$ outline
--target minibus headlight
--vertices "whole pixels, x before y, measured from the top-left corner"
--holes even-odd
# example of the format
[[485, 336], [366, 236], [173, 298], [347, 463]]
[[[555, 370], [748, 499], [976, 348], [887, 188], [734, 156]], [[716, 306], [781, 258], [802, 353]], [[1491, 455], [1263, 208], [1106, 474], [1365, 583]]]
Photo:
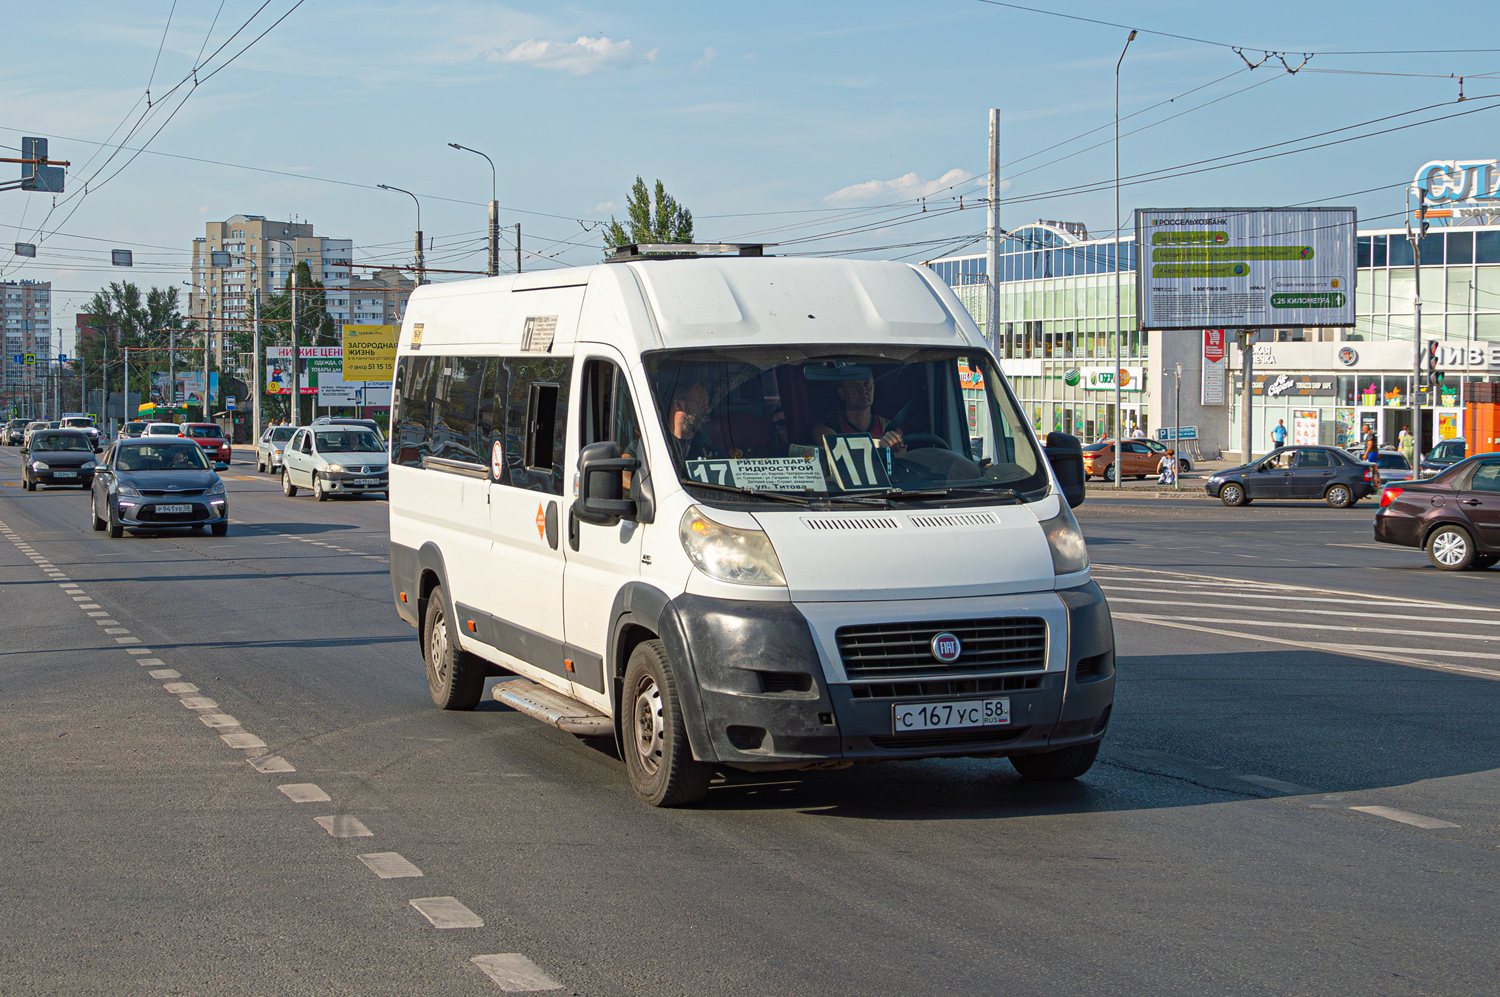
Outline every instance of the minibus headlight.
[[1041, 524], [1047, 538], [1056, 574], [1068, 574], [1082, 571], [1090, 566], [1085, 542], [1075, 518], [1066, 502], [1059, 500], [1060, 510], [1059, 514]]
[[685, 551], [697, 569], [715, 579], [738, 584], [765, 586], [784, 586], [786, 582], [780, 561], [764, 531], [733, 528], [711, 521], [694, 506], [686, 511], [680, 523], [680, 538]]

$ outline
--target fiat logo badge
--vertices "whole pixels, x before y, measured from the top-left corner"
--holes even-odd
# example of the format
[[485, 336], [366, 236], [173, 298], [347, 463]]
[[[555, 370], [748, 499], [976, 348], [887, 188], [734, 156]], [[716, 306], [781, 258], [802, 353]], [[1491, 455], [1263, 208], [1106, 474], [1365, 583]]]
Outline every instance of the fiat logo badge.
[[957, 636], [949, 632], [943, 632], [934, 636], [930, 643], [931, 654], [937, 661], [945, 663], [952, 663], [960, 657], [961, 651], [961, 642]]

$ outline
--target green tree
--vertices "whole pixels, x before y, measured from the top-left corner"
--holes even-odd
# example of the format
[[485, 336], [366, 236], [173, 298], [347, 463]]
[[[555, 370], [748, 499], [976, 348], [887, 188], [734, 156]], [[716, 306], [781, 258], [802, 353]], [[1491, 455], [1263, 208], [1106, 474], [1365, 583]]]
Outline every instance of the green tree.
[[693, 241], [693, 214], [667, 193], [661, 180], [655, 180], [654, 197], [642, 177], [637, 175], [627, 202], [627, 228], [613, 217], [604, 235], [607, 252], [618, 246], [645, 243], [689, 243]]
[[131, 358], [132, 389], [144, 393], [152, 370], [167, 370], [169, 364], [166, 349], [176, 331], [178, 344], [183, 344], [189, 337], [182, 335], [195, 329], [195, 324], [181, 314], [178, 287], [150, 288], [143, 296], [137, 286], [129, 282], [113, 282], [104, 290], [96, 293], [84, 307], [94, 333], [82, 337], [75, 351], [85, 361], [91, 383], [108, 360], [107, 375], [111, 391], [120, 391], [123, 385], [123, 349], [137, 350]]
[[[308, 263], [304, 261], [296, 263], [297, 285], [297, 329], [299, 346], [340, 346], [341, 339], [333, 319], [326, 309], [327, 293], [323, 284], [313, 279]], [[280, 293], [271, 295], [261, 303], [262, 347], [291, 346], [291, 279], [289, 275]], [[269, 418], [292, 417], [287, 400], [270, 396], [263, 399], [263, 415]], [[253, 349], [252, 332], [247, 331], [226, 335], [227, 344], [239, 352], [249, 352]], [[264, 385], [264, 352], [255, 361], [262, 366], [262, 385]]]

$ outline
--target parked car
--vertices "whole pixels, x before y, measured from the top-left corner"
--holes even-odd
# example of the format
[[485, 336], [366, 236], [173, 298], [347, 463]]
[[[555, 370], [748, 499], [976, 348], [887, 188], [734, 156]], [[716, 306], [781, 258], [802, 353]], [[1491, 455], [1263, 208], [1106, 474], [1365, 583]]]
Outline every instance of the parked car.
[[210, 459], [217, 465], [228, 466], [232, 459], [232, 447], [228, 440], [224, 437], [222, 427], [215, 422], [183, 424], [179, 429], [183, 435], [198, 442]]
[[112, 538], [122, 537], [124, 529], [199, 528], [209, 526], [215, 536], [224, 536], [228, 529], [227, 500], [224, 483], [213, 470], [201, 446], [191, 440], [150, 436], [118, 441], [108, 449], [95, 472], [91, 498], [92, 529], [99, 531], [107, 530]]
[[1208, 479], [1205, 486], [1209, 496], [1218, 498], [1228, 506], [1241, 506], [1258, 499], [1323, 499], [1336, 508], [1347, 508], [1375, 492], [1378, 486], [1378, 471], [1375, 464], [1357, 460], [1341, 449], [1329, 446], [1302, 446], [1280, 449], [1247, 464], [1219, 471]]
[[22, 463], [23, 489], [35, 491], [39, 485], [80, 486], [87, 488], [91, 485], [96, 466], [96, 453], [92, 438], [83, 430], [72, 429], [44, 430], [33, 433], [27, 453]]
[[24, 438], [24, 431], [28, 423], [26, 419], [12, 419], [0, 429], [0, 436], [4, 436], [2, 442], [6, 445], [19, 446]]
[[348, 417], [321, 416], [313, 420], [313, 426], [333, 425], [343, 425], [356, 426], [368, 429], [376, 434], [377, 438], [384, 440], [384, 437], [380, 430], [378, 423], [371, 419]]
[[[1134, 477], [1141, 479], [1158, 474], [1158, 465], [1162, 455], [1151, 448], [1152, 441], [1141, 439], [1129, 439], [1122, 442], [1122, 470], [1125, 477]], [[1086, 477], [1096, 476], [1108, 480], [1112, 479], [1115, 444], [1111, 439], [1083, 446]], [[1163, 452], [1167, 449], [1157, 444]]]
[[123, 426], [120, 434], [121, 438], [139, 438], [144, 432], [149, 423], [145, 421], [135, 420], [126, 422]]
[[312, 426], [298, 429], [282, 453], [282, 485], [285, 496], [295, 497], [299, 487], [310, 488], [318, 501], [324, 501], [334, 494], [385, 493], [388, 489], [388, 460], [385, 448], [376, 434], [362, 427], [344, 426]]
[[284, 447], [296, 431], [295, 427], [287, 426], [272, 426], [265, 429], [257, 445], [257, 470], [260, 473], [274, 472], [280, 469]]
[[1414, 476], [1412, 467], [1406, 456], [1398, 452], [1381, 450], [1376, 453], [1376, 463], [1380, 480], [1384, 482], [1410, 480]]
[[1422, 459], [1419, 466], [1420, 476], [1424, 478], [1432, 477], [1466, 458], [1466, 440], [1461, 438], [1444, 440], [1436, 444]]
[[1443, 571], [1490, 567], [1500, 561], [1500, 453], [1473, 457], [1447, 468], [1431, 479], [1388, 485], [1382, 490], [1373, 528], [1376, 541], [1426, 550], [1430, 562]]

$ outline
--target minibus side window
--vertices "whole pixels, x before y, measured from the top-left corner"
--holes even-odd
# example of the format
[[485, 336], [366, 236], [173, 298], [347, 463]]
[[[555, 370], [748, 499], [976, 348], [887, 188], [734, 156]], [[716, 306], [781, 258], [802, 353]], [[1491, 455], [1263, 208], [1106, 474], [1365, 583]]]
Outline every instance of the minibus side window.
[[[580, 447], [603, 441], [618, 442], [624, 456], [631, 456], [644, 461], [644, 453], [638, 421], [625, 375], [615, 364], [607, 360], [595, 359], [589, 361], [585, 376], [585, 396], [581, 411], [581, 432]], [[622, 486], [628, 493], [633, 475], [625, 471], [622, 476]]]
[[401, 359], [396, 378], [397, 410], [392, 419], [392, 454], [398, 464], [413, 467], [422, 467], [421, 458], [428, 448], [431, 396], [428, 372], [437, 358], [429, 356], [408, 356]]
[[506, 374], [499, 379], [508, 389], [505, 422], [505, 456], [507, 485], [555, 495], [562, 495], [568, 386], [572, 367], [572, 359], [528, 356], [505, 358]]
[[444, 357], [437, 360], [441, 370], [432, 405], [432, 436], [429, 446], [430, 456], [479, 465], [486, 463], [488, 457], [480, 452], [485, 443], [475, 437], [479, 403], [489, 377], [491, 362], [487, 357]]

